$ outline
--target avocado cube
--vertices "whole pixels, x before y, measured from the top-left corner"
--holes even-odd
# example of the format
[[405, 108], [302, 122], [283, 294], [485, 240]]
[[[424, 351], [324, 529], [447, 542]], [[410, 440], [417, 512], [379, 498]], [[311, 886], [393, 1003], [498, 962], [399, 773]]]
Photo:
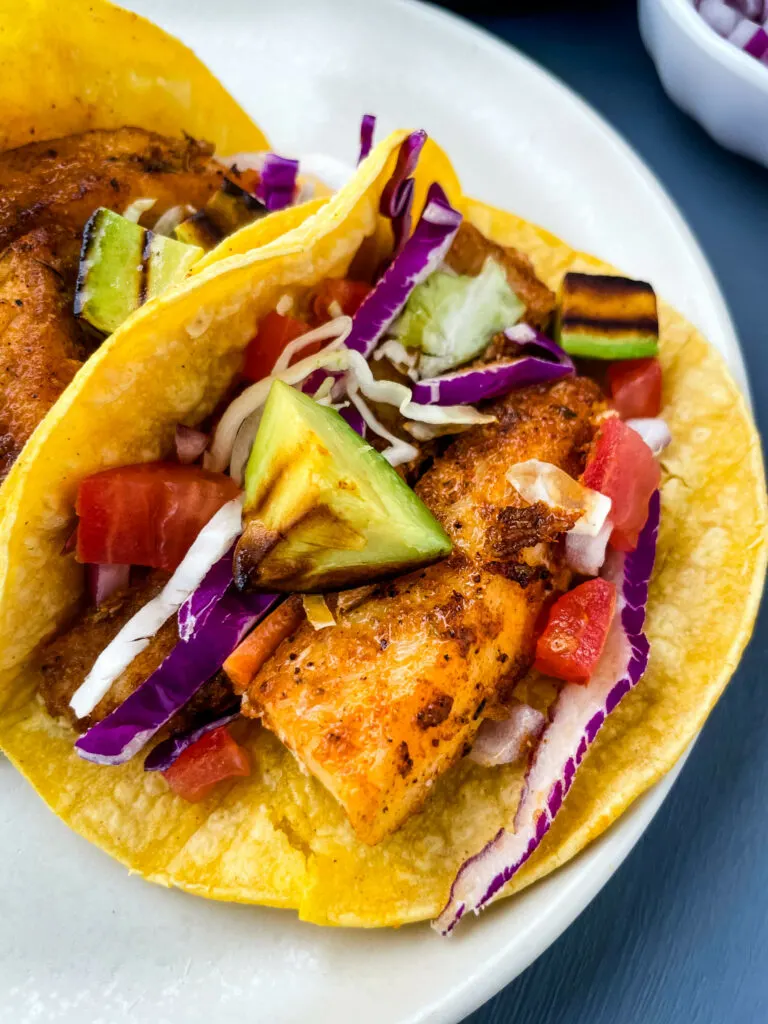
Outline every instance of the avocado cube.
[[557, 339], [562, 348], [571, 355], [610, 360], [632, 359], [653, 356], [657, 353], [659, 332], [656, 295], [650, 284], [622, 277], [570, 272], [565, 275], [560, 289], [557, 322]]
[[128, 316], [144, 303], [184, 279], [189, 269], [203, 254], [203, 250], [154, 233], [106, 208], [98, 208], [90, 218], [84, 229], [74, 307], [74, 313], [102, 333], [112, 334]]
[[450, 554], [452, 545], [444, 529], [386, 460], [346, 424], [338, 412], [321, 404], [277, 379], [272, 385], [247, 466], [245, 480], [244, 530], [235, 550], [234, 575], [238, 588], [285, 592], [316, 592], [355, 586], [422, 567]]

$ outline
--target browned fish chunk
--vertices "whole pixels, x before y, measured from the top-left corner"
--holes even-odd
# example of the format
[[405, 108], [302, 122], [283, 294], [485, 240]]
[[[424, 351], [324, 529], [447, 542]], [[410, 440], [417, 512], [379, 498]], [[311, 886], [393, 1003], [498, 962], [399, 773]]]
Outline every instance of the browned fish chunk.
[[462, 434], [424, 477], [416, 489], [451, 536], [456, 550], [447, 561], [380, 586], [356, 607], [338, 614], [337, 627], [317, 632], [306, 623], [284, 643], [251, 683], [243, 702], [243, 713], [263, 720], [343, 805], [359, 838], [372, 845], [394, 830], [426, 800], [432, 781], [467, 750], [484, 715], [506, 698], [532, 660], [535, 622], [547, 595], [568, 585], [559, 539], [570, 524], [541, 506], [526, 508], [504, 476], [514, 463], [535, 457], [556, 464], [571, 473], [579, 474], [603, 404], [598, 387], [584, 378], [513, 393], [493, 405], [499, 422]]
[[464, 220], [446, 257], [446, 264], [457, 273], [475, 276], [479, 274], [487, 258], [491, 257], [503, 267], [510, 287], [525, 305], [524, 321], [544, 331], [550, 321], [556, 305], [555, 294], [537, 277], [530, 259], [523, 253], [511, 247], [503, 247], [489, 240], [476, 227]]
[[150, 215], [142, 221], [146, 224], [172, 206], [185, 202], [200, 208], [222, 183], [224, 167], [212, 158], [213, 146], [190, 138], [172, 139], [131, 126], [111, 131], [98, 130], [27, 145], [0, 154], [0, 249], [38, 226], [54, 223], [80, 232], [95, 209], [102, 205], [121, 213], [136, 198], [152, 198], [157, 201]]
[[[115, 594], [100, 606], [87, 609], [70, 629], [56, 637], [42, 652], [37, 665], [38, 691], [50, 715], [55, 718], [64, 718], [80, 732], [109, 714], [155, 671], [172, 650], [178, 640], [177, 620], [174, 615], [154, 637], [146, 649], [125, 669], [89, 716], [78, 720], [69, 706], [70, 699], [85, 679], [97, 658], [133, 615], [159, 593], [170, 575], [161, 571], [152, 571], [146, 578]], [[205, 685], [171, 721], [170, 729], [181, 730], [191, 727], [199, 715], [211, 713], [231, 706], [234, 694], [227, 678], [221, 671]]]
[[0, 255], [0, 479], [4, 477], [34, 429], [66, 387], [88, 354], [88, 345], [72, 313], [72, 298], [80, 241], [79, 236], [69, 229], [50, 226], [36, 230], [14, 242]]

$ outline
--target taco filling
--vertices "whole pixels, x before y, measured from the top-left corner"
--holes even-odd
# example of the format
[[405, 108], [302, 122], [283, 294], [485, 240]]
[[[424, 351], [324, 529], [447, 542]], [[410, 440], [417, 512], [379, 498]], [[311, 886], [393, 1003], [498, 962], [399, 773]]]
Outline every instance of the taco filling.
[[[643, 673], [642, 625], [658, 521], [659, 452], [669, 437], [661, 418], [660, 366], [653, 356], [620, 360], [626, 350], [600, 337], [601, 318], [614, 325], [621, 287], [648, 300], [649, 286], [621, 279], [565, 280], [563, 296], [584, 292], [591, 333], [589, 373], [557, 342], [561, 305], [522, 252], [488, 239], [453, 207], [440, 185], [431, 183], [421, 215], [412, 224], [414, 175], [424, 133], [407, 136], [381, 198], [381, 213], [393, 230], [373, 260], [366, 239], [349, 261], [349, 274], [289, 288], [261, 318], [224, 402], [203, 422], [179, 425], [165, 460], [113, 467], [79, 480], [75, 501], [77, 524], [66, 554], [88, 568], [88, 599], [74, 620], [37, 654], [34, 683], [49, 715], [74, 727], [78, 755], [109, 770], [138, 758], [182, 798], [195, 803], [256, 768], [241, 740], [256, 721], [273, 733], [340, 804], [360, 841], [376, 846], [425, 806], [435, 781], [466, 756], [488, 768], [531, 759], [516, 837], [527, 856], [541, 839], [601, 722]], [[136, 157], [107, 163], [126, 201], [152, 192], [152, 174], [162, 175], [153, 217], [184, 201], [208, 210], [225, 174], [208, 152], [188, 139], [176, 172], [158, 150], [151, 171]], [[526, 858], [492, 848], [460, 872], [440, 926], [450, 931], [467, 907], [479, 908]], [[75, 243], [86, 212], [68, 201], [65, 181], [35, 233], [69, 232]], [[557, 688], [549, 720], [518, 697], [518, 684], [533, 667]], [[56, 323], [73, 343], [81, 337], [62, 284], [76, 269], [76, 243], [56, 272]], [[69, 148], [100, 144], [111, 153], [111, 136], [67, 141]]]
[[204, 253], [245, 225], [311, 195], [312, 185], [297, 181], [298, 163], [269, 153], [217, 158], [212, 145], [189, 137], [171, 138], [133, 126], [112, 130], [95, 130], [28, 144], [0, 153], [0, 287], [2, 371], [0, 375], [0, 480], [7, 473], [34, 430], [84, 362], [119, 325], [140, 306], [180, 283]]

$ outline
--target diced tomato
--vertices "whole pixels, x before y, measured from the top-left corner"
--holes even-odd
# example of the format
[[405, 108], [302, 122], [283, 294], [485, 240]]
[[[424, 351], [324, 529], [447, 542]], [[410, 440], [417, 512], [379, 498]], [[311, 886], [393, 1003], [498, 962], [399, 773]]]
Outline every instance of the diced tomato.
[[551, 608], [547, 624], [536, 645], [535, 668], [544, 674], [570, 682], [579, 683], [588, 682], [604, 648], [616, 604], [616, 589], [614, 584], [596, 577], [581, 584], [560, 597]]
[[[272, 311], [261, 320], [257, 333], [246, 349], [245, 363], [241, 375], [253, 383], [263, 379], [271, 373], [276, 361], [288, 344], [309, 330], [308, 325], [299, 319]], [[308, 345], [301, 353], [299, 358], [303, 358], [318, 351], [323, 342]]]
[[333, 306], [334, 302], [344, 315], [353, 316], [363, 301], [371, 290], [371, 286], [365, 282], [346, 279], [327, 279], [320, 284], [316, 290], [312, 305], [313, 313], [319, 324], [326, 322], [339, 314], [337, 309]]
[[301, 599], [293, 596], [281, 604], [264, 619], [224, 662], [223, 668], [238, 692], [244, 691], [262, 666], [277, 648], [281, 642], [293, 633], [305, 618]]
[[173, 570], [177, 567], [202, 528], [222, 505], [237, 496], [239, 488], [231, 478], [219, 473], [213, 473], [196, 466], [157, 462], [127, 466], [105, 471], [85, 479], [79, 486], [76, 503], [79, 520], [77, 532], [77, 560], [88, 563], [131, 564]]
[[613, 415], [603, 422], [593, 451], [588, 460], [582, 480], [585, 485], [611, 498], [612, 504], [610, 515], [614, 528], [610, 540], [611, 546], [622, 551], [635, 550], [640, 532], [647, 519], [650, 498], [660, 483], [660, 470], [651, 450], [638, 433]]
[[251, 769], [249, 753], [233, 739], [225, 724], [205, 734], [180, 754], [176, 761], [162, 773], [172, 790], [188, 802], [198, 802], [204, 799], [218, 783], [230, 778], [248, 776]]
[[652, 418], [658, 416], [661, 408], [662, 373], [659, 361], [655, 358], [646, 358], [612, 363], [608, 369], [608, 378], [611, 394], [615, 408], [623, 419], [640, 418]]

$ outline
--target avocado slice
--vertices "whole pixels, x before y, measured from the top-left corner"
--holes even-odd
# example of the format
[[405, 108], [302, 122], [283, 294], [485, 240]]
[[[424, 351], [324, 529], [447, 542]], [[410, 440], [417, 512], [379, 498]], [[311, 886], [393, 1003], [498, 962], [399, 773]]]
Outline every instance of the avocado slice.
[[557, 322], [557, 339], [564, 350], [572, 355], [609, 360], [632, 359], [652, 356], [657, 353], [659, 332], [656, 296], [651, 284], [622, 277], [569, 272], [565, 275], [560, 291]]
[[203, 254], [202, 249], [158, 235], [106, 208], [98, 208], [85, 225], [75, 296], [74, 313], [103, 333], [110, 334], [138, 307], [184, 278], [190, 268]]
[[386, 460], [347, 425], [339, 414], [279, 380], [272, 384], [245, 474], [244, 531], [235, 550], [234, 575], [237, 587], [294, 592], [313, 592], [351, 587], [429, 564], [451, 553], [451, 540], [430, 512]]
[[198, 245], [208, 252], [224, 238], [240, 228], [266, 215], [267, 209], [261, 201], [226, 177], [221, 186], [202, 209], [177, 226], [173, 237], [187, 244]]

